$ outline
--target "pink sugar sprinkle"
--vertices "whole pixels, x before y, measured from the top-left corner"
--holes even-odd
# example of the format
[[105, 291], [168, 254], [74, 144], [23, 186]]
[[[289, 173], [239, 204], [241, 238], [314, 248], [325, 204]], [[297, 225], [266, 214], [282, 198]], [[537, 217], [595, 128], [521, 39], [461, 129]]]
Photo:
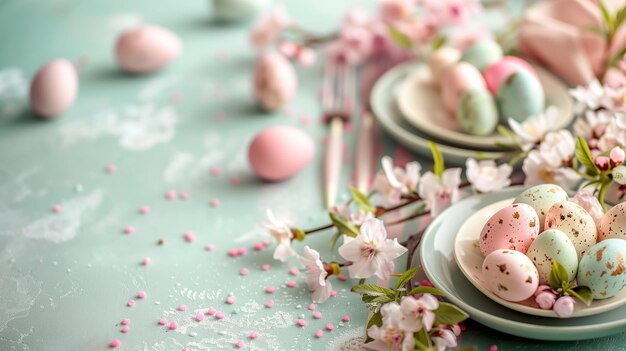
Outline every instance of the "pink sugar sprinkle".
[[241, 182], [241, 178], [238, 176], [232, 176], [231, 179], [231, 184], [235, 185], [239, 185]]
[[187, 242], [194, 242], [196, 240], [196, 236], [194, 232], [190, 231], [186, 231], [188, 232], [185, 232], [184, 237]]
[[174, 321], [172, 321], [169, 325], [169, 330], [176, 330], [178, 327], [177, 323]]
[[327, 323], [325, 327], [327, 329], [325, 330], [332, 331], [334, 328], [333, 324], [329, 323]]
[[161, 325], [165, 325], [167, 324], [167, 320], [165, 318], [161, 318], [160, 320], [159, 318], [158, 324]]
[[216, 319], [220, 320], [224, 318], [225, 316], [226, 315], [222, 312], [217, 312], [215, 316]]
[[187, 308], [185, 304], [180, 304], [177, 309], [180, 311], [185, 311]]
[[314, 319], [321, 319], [322, 317], [322, 316], [321, 312], [316, 311], [315, 313], [314, 311], [312, 315]]
[[187, 347], [185, 347], [181, 350], [184, 351], [189, 351], [191, 350]]
[[216, 314], [217, 311], [212, 307], [208, 309], [207, 314], [212, 316]]
[[330, 294], [331, 297], [336, 297], [337, 293], [335, 290], [332, 290]]
[[265, 304], [266, 307], [268, 308], [272, 308], [274, 305], [274, 301], [272, 300], [267, 300]]
[[426, 286], [433, 287], [433, 285], [429, 280], [425, 279], [421, 281], [419, 285], [422, 286]]
[[56, 204], [52, 206], [52, 211], [55, 213], [60, 213], [62, 209], [60, 205]]
[[256, 251], [260, 251], [264, 249], [265, 247], [266, 246], [262, 244], [264, 243], [258, 242], [260, 243], [255, 243], [253, 247]]
[[259, 333], [256, 331], [252, 331], [249, 336], [249, 338], [255, 340], [253, 339], [257, 339], [259, 337]]
[[350, 318], [349, 315], [345, 315], [342, 317], [342, 321], [345, 322], [350, 322]]
[[117, 166], [115, 164], [111, 163], [106, 166], [106, 172], [109, 174], [114, 174], [117, 170]]
[[491, 345], [489, 349], [489, 351], [496, 351], [498, 350], [498, 346], [496, 345]]
[[296, 323], [299, 327], [305, 327], [306, 325], [306, 321], [305, 321], [302, 319], [298, 319]]
[[241, 340], [240, 340], [236, 342], [235, 345], [238, 348], [245, 348], [246, 346], [245, 342]]
[[174, 200], [176, 198], [177, 194], [178, 193], [174, 190], [169, 190], [165, 195], [166, 199], [170, 200]]
[[269, 264], [265, 264], [261, 266], [261, 269], [264, 271], [266, 271], [270, 269], [270, 265]]
[[323, 335], [323, 331], [319, 329], [317, 331], [316, 329], [315, 336], [317, 338], [321, 338]]
[[208, 251], [213, 251], [215, 247], [214, 244], [210, 243], [206, 245], [205, 248]]
[[237, 257], [239, 254], [238, 249], [234, 248], [228, 251], [228, 255], [231, 257]]
[[226, 302], [227, 304], [231, 304], [231, 305], [235, 303], [236, 302], [236, 298], [235, 297], [231, 295], [226, 298]]
[[129, 235], [134, 233], [135, 232], [135, 228], [132, 226], [128, 226], [126, 227], [125, 227], [123, 231], [124, 233]]
[[212, 207], [216, 207], [220, 206], [220, 200], [215, 198], [210, 201], [211, 208]]
[[220, 175], [222, 171], [220, 167], [218, 166], [214, 166], [216, 167], [212, 167], [211, 171], [211, 175], [212, 174], [216, 176]]
[[276, 290], [277, 289], [273, 286], [270, 286], [266, 287], [265, 291], [268, 293], [274, 293]]
[[197, 313], [195, 318], [196, 318], [197, 321], [203, 321], [205, 318], [204, 314], [200, 313]]
[[141, 215], [142, 214], [145, 215], [149, 213], [151, 209], [150, 208], [149, 206], [145, 206], [141, 207], [139, 211]]
[[188, 192], [182, 192], [179, 194], [179, 198], [182, 200], [186, 200], [190, 197], [189, 196]]
[[143, 291], [139, 291], [137, 294], [137, 298], [142, 299], [144, 299], [146, 297], [146, 293]]
[[127, 304], [128, 307], [133, 307], [135, 305], [135, 301], [133, 300], [129, 300]]
[[149, 265], [151, 263], [151, 259], [149, 257], [145, 257], [142, 261], [142, 264], [145, 266]]
[[341, 274], [337, 276], [338, 280], [342, 281], [346, 281], [347, 279], [347, 277], [345, 275]]
[[247, 249], [245, 247], [241, 247], [237, 249], [238, 255], [246, 255], [247, 253]]
[[249, 270], [245, 267], [240, 269], [239, 274], [243, 276], [247, 276], [249, 274]]
[[129, 327], [127, 326], [123, 326], [121, 330], [122, 333], [127, 333], [129, 331]]
[[121, 322], [122, 325], [128, 325], [130, 322], [130, 320], [128, 319], [123, 319]]
[[299, 275], [299, 269], [296, 267], [292, 267], [289, 271], [290, 274], [295, 276]]
[[292, 280], [288, 282], [287, 285], [288, 287], [292, 288], [297, 286], [297, 282], [293, 280]]
[[114, 340], [110, 343], [110, 347], [112, 348], [116, 348], [116, 347], [120, 346], [120, 340], [116, 339]]
[[268, 245], [270, 244], [270, 240], [268, 239], [264, 239], [263, 242], [263, 244], [267, 246]]
[[316, 310], [316, 305], [314, 304], [310, 304], [308, 307], [308, 309], [312, 311]]

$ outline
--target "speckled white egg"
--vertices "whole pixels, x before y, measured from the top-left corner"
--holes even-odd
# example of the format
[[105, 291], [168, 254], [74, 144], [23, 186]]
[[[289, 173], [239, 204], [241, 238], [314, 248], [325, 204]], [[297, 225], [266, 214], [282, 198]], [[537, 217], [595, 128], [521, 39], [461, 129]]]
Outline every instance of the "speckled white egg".
[[78, 90], [79, 82], [77, 73], [72, 63], [64, 59], [57, 59], [48, 63], [39, 69], [31, 83], [29, 95], [30, 105], [34, 112], [39, 116], [45, 118], [51, 118], [59, 115], [72, 106], [75, 100]]
[[495, 213], [485, 224], [481, 232], [479, 241], [481, 253], [486, 256], [495, 251], [501, 249], [508, 249], [526, 253], [530, 245], [537, 236], [539, 232], [539, 219], [534, 209], [530, 206], [526, 204], [511, 204]]
[[525, 300], [533, 295], [537, 288], [539, 283], [538, 271], [530, 259], [522, 253], [512, 250], [505, 249], [503, 250], [497, 250], [488, 255], [483, 262], [482, 269], [482, 276], [488, 287], [493, 293], [505, 300], [515, 302], [521, 301]]
[[602, 241], [611, 238], [615, 238], [626, 239], [626, 202], [622, 202], [613, 207], [604, 214], [600, 221], [598, 231], [598, 241]]
[[557, 185], [551, 184], [541, 184], [527, 189], [524, 191], [514, 199], [514, 203], [524, 203], [529, 205], [535, 209], [539, 218], [540, 227], [540, 231], [543, 231], [543, 227], [545, 220], [545, 216], [554, 203], [568, 201], [568, 195], [562, 188]]
[[595, 223], [591, 215], [584, 210], [581, 206], [573, 202], [567, 201], [555, 203], [548, 211], [544, 223], [544, 229], [559, 229], [567, 235], [575, 246], [579, 260], [588, 249], [596, 243], [597, 239], [597, 232]]
[[537, 237], [530, 246], [526, 254], [534, 264], [539, 274], [539, 284], [548, 284], [553, 262], [556, 261], [565, 267], [568, 273], [569, 280], [572, 281], [576, 276], [578, 268], [578, 258], [575, 246], [570, 239], [568, 235], [557, 229], [549, 229], [541, 233]]
[[453, 65], [459, 61], [461, 54], [457, 49], [450, 47], [443, 47], [431, 53], [433, 54], [428, 58], [428, 65], [430, 69], [431, 75], [431, 81], [435, 86], [439, 86], [443, 77], [445, 70]]
[[598, 243], [590, 248], [580, 261], [577, 278], [578, 285], [590, 287], [594, 299], [605, 299], [616, 295], [626, 284], [626, 269], [624, 261], [624, 257], [626, 257], [626, 240], [611, 238]]

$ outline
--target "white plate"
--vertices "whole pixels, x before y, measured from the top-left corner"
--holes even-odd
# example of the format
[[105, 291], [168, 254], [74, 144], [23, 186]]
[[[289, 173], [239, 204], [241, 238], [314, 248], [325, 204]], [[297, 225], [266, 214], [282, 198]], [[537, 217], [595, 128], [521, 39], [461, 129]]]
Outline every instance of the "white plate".
[[[466, 147], [477, 148], [488, 150], [501, 150], [495, 145], [499, 143], [509, 144], [509, 140], [496, 132], [489, 136], [473, 136], [463, 132], [455, 116], [448, 113], [443, 105], [439, 89], [432, 85], [430, 71], [426, 63], [418, 63], [414, 70], [398, 87], [396, 94], [398, 106], [402, 114], [409, 123], [421, 131], [444, 142]], [[568, 87], [556, 77], [546, 70], [538, 66], [534, 66], [546, 94], [546, 106], [555, 106], [559, 112], [559, 117], [554, 127], [558, 129], [567, 127], [572, 121], [574, 117], [572, 109], [572, 100], [568, 92]]]
[[[489, 290], [488, 286], [482, 278], [481, 270], [484, 257], [480, 251], [478, 244], [480, 233], [484, 225], [495, 213], [513, 202], [513, 197], [489, 205], [477, 211], [466, 220], [460, 228], [456, 236], [454, 244], [454, 256], [457, 263], [462, 272], [473, 285], [484, 294], [496, 302], [511, 309], [528, 314], [538, 316], [559, 318], [552, 310], [541, 309], [532, 298], [519, 302], [509, 302], [499, 297]], [[622, 289], [616, 296], [608, 299], [596, 300], [588, 307], [578, 300], [571, 318], [595, 315], [605, 312], [626, 304], [626, 289]]]

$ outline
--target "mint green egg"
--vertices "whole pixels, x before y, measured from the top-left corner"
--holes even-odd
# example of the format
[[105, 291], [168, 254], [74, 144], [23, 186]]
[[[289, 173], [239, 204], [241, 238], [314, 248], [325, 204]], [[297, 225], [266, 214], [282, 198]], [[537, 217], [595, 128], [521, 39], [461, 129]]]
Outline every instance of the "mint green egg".
[[495, 42], [491, 40], [483, 40], [472, 45], [464, 51], [460, 61], [468, 62], [474, 66], [479, 70], [482, 71], [493, 63], [500, 60], [503, 56], [502, 48]]
[[469, 134], [479, 136], [484, 136], [492, 134], [496, 127], [498, 122], [498, 112], [493, 98], [489, 92], [485, 89], [469, 89], [462, 93], [458, 103], [456, 117], [463, 131]]
[[538, 271], [540, 284], [548, 284], [553, 262], [556, 261], [563, 265], [567, 271], [570, 282], [575, 278], [578, 270], [578, 258], [576, 249], [573, 243], [567, 234], [557, 229], [550, 229], [539, 234], [537, 238], [532, 242], [526, 254], [534, 264]]
[[542, 85], [535, 75], [525, 70], [519, 70], [508, 77], [500, 86], [497, 92], [496, 98], [501, 117], [505, 120], [512, 118], [519, 122], [525, 121], [528, 117], [540, 114], [544, 111], [544, 105], [545, 97]]
[[600, 242], [591, 247], [580, 260], [577, 277], [577, 281], [578, 285], [587, 287], [591, 289], [594, 299], [605, 299], [615, 296], [626, 284], [626, 269], [624, 260], [626, 256], [626, 240], [620, 239], [608, 239]]

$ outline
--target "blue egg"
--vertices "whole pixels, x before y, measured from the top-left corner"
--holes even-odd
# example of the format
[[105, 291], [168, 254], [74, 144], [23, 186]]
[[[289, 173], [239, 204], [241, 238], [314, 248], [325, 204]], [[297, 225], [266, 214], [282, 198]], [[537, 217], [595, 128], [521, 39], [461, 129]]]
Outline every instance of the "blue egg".
[[502, 48], [495, 42], [490, 40], [484, 40], [474, 44], [465, 50], [462, 55], [461, 60], [469, 63], [476, 67], [478, 70], [482, 71], [493, 63], [500, 60], [503, 56]]
[[525, 70], [519, 70], [508, 77], [500, 86], [497, 92], [497, 102], [501, 117], [505, 120], [512, 118], [519, 122], [525, 121], [528, 117], [541, 114], [544, 110], [545, 95], [541, 84], [535, 75]]
[[249, 19], [253, 17], [263, 9], [268, 7], [270, 3], [269, 0], [212, 0], [213, 6], [213, 15], [217, 20], [225, 22], [234, 22]]
[[626, 257], [626, 240], [620, 239], [607, 239], [596, 244], [589, 249], [582, 258], [579, 264], [577, 279], [578, 285], [582, 286], [586, 286], [591, 289], [594, 299], [605, 299], [615, 296], [626, 284], [626, 269], [624, 260]]
[[498, 122], [498, 112], [493, 98], [489, 92], [485, 89], [469, 89], [462, 94], [457, 107], [457, 111], [456, 115], [461, 127], [463, 131], [469, 134], [479, 136], [484, 136], [492, 134], [496, 127]]

